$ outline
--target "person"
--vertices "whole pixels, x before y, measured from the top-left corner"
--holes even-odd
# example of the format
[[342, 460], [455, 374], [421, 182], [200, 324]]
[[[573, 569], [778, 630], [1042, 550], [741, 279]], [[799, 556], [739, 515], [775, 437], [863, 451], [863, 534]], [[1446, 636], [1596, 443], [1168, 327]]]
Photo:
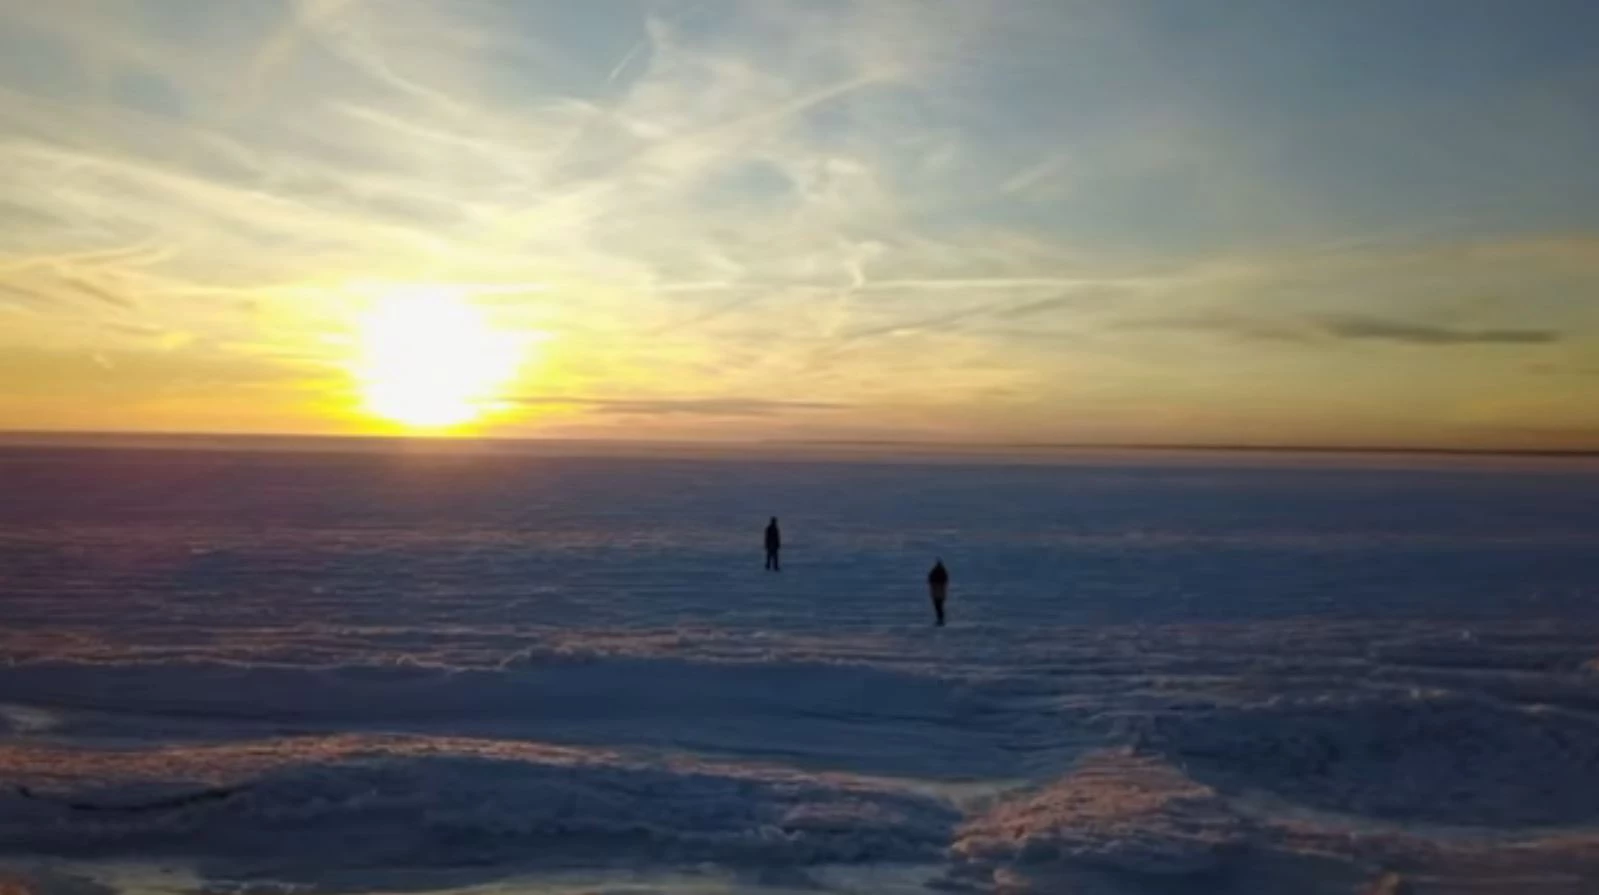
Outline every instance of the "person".
[[945, 626], [945, 603], [947, 596], [949, 577], [947, 570], [939, 557], [928, 576], [928, 583], [936, 619], [935, 624], [939, 626]]
[[771, 571], [781, 571], [780, 561], [781, 535], [777, 518], [773, 516], [765, 530], [765, 546], [766, 558], [765, 569]]

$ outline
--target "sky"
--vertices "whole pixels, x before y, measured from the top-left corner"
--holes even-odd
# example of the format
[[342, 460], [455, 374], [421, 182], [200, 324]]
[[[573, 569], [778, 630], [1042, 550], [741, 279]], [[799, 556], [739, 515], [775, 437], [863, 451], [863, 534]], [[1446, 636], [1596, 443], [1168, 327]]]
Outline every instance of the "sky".
[[1590, 1], [1350, 0], [1346, 2], [849, 0], [798, 2], [292, 0], [0, 0], [0, 429], [686, 439], [873, 439], [986, 442], [1376, 445], [1461, 448], [1599, 448], [1599, 4]]

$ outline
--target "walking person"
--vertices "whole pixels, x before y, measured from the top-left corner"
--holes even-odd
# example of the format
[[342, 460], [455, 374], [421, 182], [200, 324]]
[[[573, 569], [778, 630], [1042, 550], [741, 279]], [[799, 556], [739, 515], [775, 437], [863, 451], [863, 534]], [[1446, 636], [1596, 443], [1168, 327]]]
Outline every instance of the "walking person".
[[928, 575], [929, 590], [936, 618], [935, 625], [940, 626], [945, 626], [945, 605], [948, 589], [949, 575], [940, 557]]
[[777, 518], [772, 516], [765, 530], [765, 551], [766, 555], [765, 570], [781, 572], [780, 558], [781, 542], [781, 535]]

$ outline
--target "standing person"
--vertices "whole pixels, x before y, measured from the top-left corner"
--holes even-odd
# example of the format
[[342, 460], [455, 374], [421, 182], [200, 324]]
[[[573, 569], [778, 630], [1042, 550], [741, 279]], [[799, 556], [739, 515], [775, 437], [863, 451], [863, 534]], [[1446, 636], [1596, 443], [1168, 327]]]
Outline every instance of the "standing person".
[[945, 603], [948, 591], [949, 575], [940, 557], [928, 575], [928, 581], [932, 603], [935, 613], [937, 626], [945, 626]]
[[780, 561], [781, 535], [777, 518], [772, 516], [765, 530], [765, 550], [766, 554], [765, 569], [771, 571], [781, 571]]

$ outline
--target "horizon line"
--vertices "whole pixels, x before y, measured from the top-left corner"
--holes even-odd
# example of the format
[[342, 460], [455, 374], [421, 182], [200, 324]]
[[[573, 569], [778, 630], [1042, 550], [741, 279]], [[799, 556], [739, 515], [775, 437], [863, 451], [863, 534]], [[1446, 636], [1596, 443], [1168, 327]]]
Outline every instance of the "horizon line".
[[258, 433], [181, 431], [0, 429], [0, 446], [24, 440], [40, 442], [66, 441], [78, 444], [102, 439], [168, 441], [243, 441], [364, 442], [446, 445], [454, 444], [601, 445], [609, 447], [703, 448], [708, 449], [742, 447], [844, 449], [918, 449], [952, 453], [991, 452], [1016, 452], [1020, 453], [1110, 451], [1145, 452], [1198, 452], [1276, 454], [1425, 455], [1466, 457], [1599, 458], [1599, 448], [1459, 447], [1416, 445], [1211, 442], [1181, 443], [1036, 441], [969, 441], [926, 439], [854, 438], [824, 439], [642, 439], [475, 435], [439, 435], [392, 433]]

